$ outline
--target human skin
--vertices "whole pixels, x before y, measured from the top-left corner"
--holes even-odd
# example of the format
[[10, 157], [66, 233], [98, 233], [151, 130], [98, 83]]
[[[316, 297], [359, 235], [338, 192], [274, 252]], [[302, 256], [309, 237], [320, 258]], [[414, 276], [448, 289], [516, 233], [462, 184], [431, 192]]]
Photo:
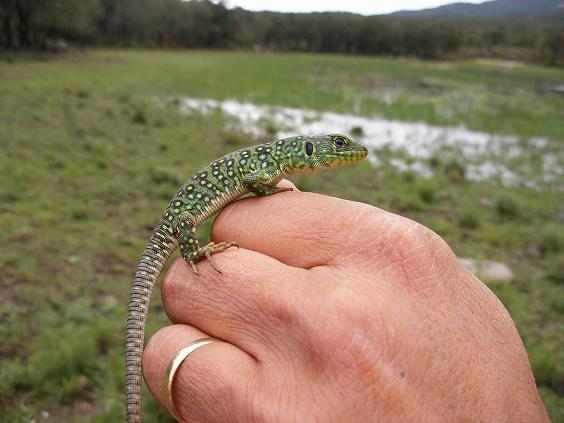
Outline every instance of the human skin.
[[246, 198], [227, 207], [218, 215], [211, 232], [213, 242], [238, 240], [241, 249], [232, 249], [213, 256], [223, 275], [214, 271], [205, 261], [199, 262], [199, 278], [184, 260], [177, 259], [166, 274], [161, 285], [164, 307], [173, 325], [159, 330], [148, 343], [143, 358], [145, 380], [154, 396], [164, 405], [162, 382], [168, 364], [181, 348], [200, 338], [211, 336], [225, 340], [201, 347], [188, 356], [176, 373], [172, 394], [181, 417], [188, 422], [469, 422], [549, 422], [534, 381], [527, 355], [509, 313], [490, 290], [460, 264], [448, 245], [435, 233], [413, 221], [371, 206], [312, 193], [293, 191], [262, 198]]

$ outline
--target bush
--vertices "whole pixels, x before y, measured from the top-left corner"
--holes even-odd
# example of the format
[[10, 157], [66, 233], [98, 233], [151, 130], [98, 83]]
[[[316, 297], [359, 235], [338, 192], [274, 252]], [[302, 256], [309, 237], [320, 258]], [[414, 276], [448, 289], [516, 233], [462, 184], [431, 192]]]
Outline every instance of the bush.
[[362, 127], [360, 126], [355, 126], [350, 129], [350, 131], [352, 136], [359, 137], [364, 135], [364, 131]]
[[451, 161], [445, 165], [444, 171], [446, 176], [451, 182], [455, 183], [459, 183], [465, 181], [465, 175], [466, 171], [464, 166], [460, 163], [456, 161]]
[[411, 212], [409, 211], [415, 212], [424, 210], [425, 206], [419, 198], [414, 196], [408, 195], [403, 195], [392, 200], [393, 207], [400, 212]]
[[531, 364], [535, 378], [538, 384], [553, 387], [555, 387], [562, 376], [558, 370], [558, 353], [548, 346], [546, 345], [541, 345], [530, 348], [529, 352]]
[[500, 195], [496, 200], [495, 207], [497, 212], [501, 217], [510, 218], [516, 217], [518, 214], [518, 207], [517, 203], [513, 197], [506, 195]]
[[437, 190], [437, 186], [435, 182], [431, 180], [427, 180], [419, 183], [417, 187], [417, 192], [419, 197], [423, 202], [427, 203], [431, 203], [434, 199], [436, 195]]
[[560, 289], [557, 288], [553, 294], [552, 293], [551, 297], [549, 301], [550, 307], [560, 315], [564, 315], [564, 290]]
[[278, 129], [275, 123], [271, 122], [270, 122], [266, 124], [264, 128], [266, 134], [273, 137], [278, 133]]
[[147, 123], [147, 119], [143, 111], [139, 109], [137, 109], [132, 118], [132, 122], [136, 124], [143, 124], [143, 125]]
[[76, 95], [77, 95], [78, 98], [83, 98], [81, 99], [89, 98], [90, 96], [90, 94], [88, 92], [80, 90], [81, 91], [78, 91]]
[[441, 158], [437, 156], [431, 156], [428, 161], [429, 165], [432, 169], [436, 169], [440, 167], [442, 163]]
[[564, 257], [562, 255], [549, 262], [549, 268], [546, 274], [546, 277], [553, 282], [564, 286]]
[[539, 244], [541, 251], [544, 255], [552, 254], [556, 254], [560, 252], [564, 249], [564, 234], [561, 228], [555, 225], [547, 225], [542, 232], [540, 237]]
[[419, 175], [413, 171], [412, 170], [409, 170], [401, 172], [401, 175], [402, 181], [410, 183], [412, 183], [419, 179]]
[[235, 132], [227, 132], [223, 134], [223, 143], [227, 146], [233, 148], [242, 146], [244, 143], [244, 139], [242, 134]]
[[459, 227], [466, 229], [477, 229], [480, 225], [480, 217], [478, 212], [476, 209], [469, 207], [464, 207], [458, 211], [457, 219]]
[[176, 187], [176, 186], [180, 185], [181, 181], [177, 175], [171, 171], [167, 169], [161, 168], [150, 168], [148, 172], [148, 177], [151, 182], [158, 185], [168, 184]]

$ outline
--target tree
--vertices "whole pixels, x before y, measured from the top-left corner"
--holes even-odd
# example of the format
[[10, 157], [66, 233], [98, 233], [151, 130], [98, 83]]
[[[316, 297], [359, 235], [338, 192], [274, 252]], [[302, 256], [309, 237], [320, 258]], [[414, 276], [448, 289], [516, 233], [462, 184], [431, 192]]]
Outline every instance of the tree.
[[52, 40], [63, 39], [72, 43], [120, 46], [207, 48], [244, 48], [298, 51], [371, 54], [412, 55], [429, 59], [439, 58], [457, 51], [461, 45], [489, 49], [493, 46], [514, 46], [535, 50], [539, 58], [549, 64], [562, 64], [562, 27], [558, 12], [540, 20], [530, 16], [523, 18], [460, 19], [456, 21], [431, 17], [401, 18], [390, 16], [364, 16], [348, 13], [295, 13], [251, 12], [239, 8], [228, 9], [223, 0], [216, 4], [208, 0], [0, 0], [0, 48], [43, 48]]
[[12, 19], [15, 13], [15, 0], [0, 0], [0, 16], [1, 22], [0, 45], [5, 48], [9, 49], [14, 47], [14, 39], [12, 29]]
[[564, 29], [556, 30], [554, 30], [543, 33], [539, 38], [536, 45], [536, 52], [540, 59], [547, 65], [552, 66], [559, 64], [564, 64]]

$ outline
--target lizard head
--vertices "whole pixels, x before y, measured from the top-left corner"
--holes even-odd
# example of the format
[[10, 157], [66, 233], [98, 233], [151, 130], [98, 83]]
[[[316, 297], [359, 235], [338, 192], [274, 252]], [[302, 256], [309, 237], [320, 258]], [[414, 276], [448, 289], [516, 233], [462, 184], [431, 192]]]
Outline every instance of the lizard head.
[[368, 151], [364, 146], [344, 135], [338, 134], [329, 134], [325, 135], [319, 135], [308, 137], [304, 137], [304, 142], [303, 146], [308, 166], [313, 170], [321, 170], [327, 168], [340, 167], [354, 164], [364, 159], [367, 155]]

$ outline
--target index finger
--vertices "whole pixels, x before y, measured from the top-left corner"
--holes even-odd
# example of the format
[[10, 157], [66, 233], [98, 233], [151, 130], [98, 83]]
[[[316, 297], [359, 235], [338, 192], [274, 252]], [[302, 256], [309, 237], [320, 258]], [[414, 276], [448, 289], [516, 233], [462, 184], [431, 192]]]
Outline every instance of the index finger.
[[263, 197], [249, 197], [231, 204], [221, 211], [212, 227], [211, 237], [215, 242], [226, 241], [237, 241], [242, 247], [268, 255], [291, 266], [308, 268], [337, 262], [362, 250], [362, 245], [370, 238], [375, 237], [370, 225], [374, 218], [381, 214], [389, 214], [381, 210], [365, 204], [308, 192], [291, 191]]

